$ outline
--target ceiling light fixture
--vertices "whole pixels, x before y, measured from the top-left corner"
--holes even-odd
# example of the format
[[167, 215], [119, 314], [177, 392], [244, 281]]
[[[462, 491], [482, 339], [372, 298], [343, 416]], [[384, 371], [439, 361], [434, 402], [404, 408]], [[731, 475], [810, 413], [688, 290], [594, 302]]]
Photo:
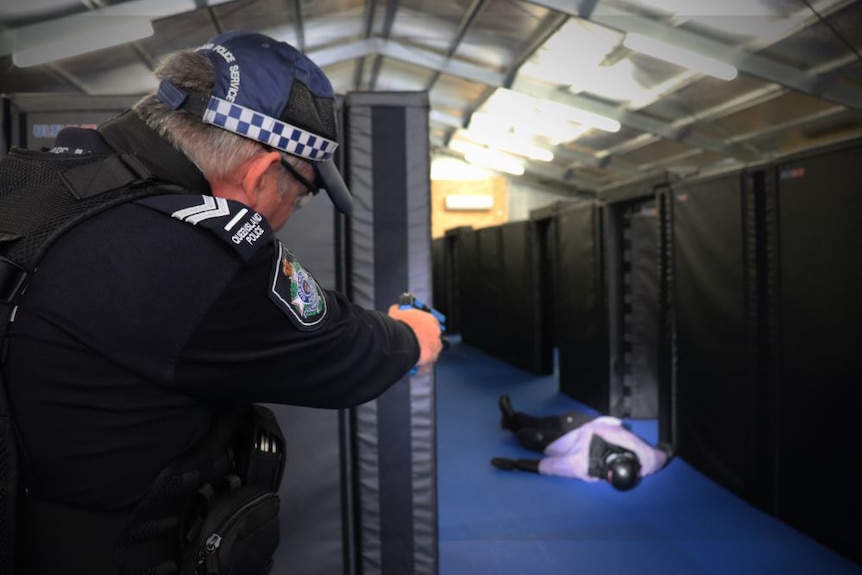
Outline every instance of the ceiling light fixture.
[[449, 194], [444, 197], [444, 206], [447, 211], [487, 211], [492, 209], [494, 205], [494, 196], [485, 194]]
[[558, 117], [554, 118], [552, 114], [531, 113], [527, 111], [520, 114], [516, 112], [504, 114], [501, 110], [492, 113], [478, 112], [472, 114], [469, 123], [468, 132], [473, 133], [477, 132], [486, 138], [490, 137], [494, 139], [494, 144], [508, 138], [524, 141], [528, 141], [538, 138], [546, 140], [552, 145], [556, 145], [574, 140], [585, 132], [589, 128], [581, 124], [576, 124]]
[[30, 25], [14, 30], [14, 41], [15, 47], [12, 57], [13, 63], [20, 68], [34, 66], [132, 42], [151, 36], [154, 32], [150, 18], [138, 16], [116, 16], [94, 15], [84, 13], [60, 19]]
[[[514, 131], [539, 135], [561, 142], [570, 141], [580, 134], [577, 130], [582, 127], [595, 128], [610, 132], [618, 132], [621, 127], [617, 120], [605, 116], [548, 99], [535, 97], [509, 89], [498, 88], [482, 107], [482, 112], [492, 115], [495, 121], [516, 127]], [[571, 136], [560, 132], [575, 132]], [[473, 121], [475, 114], [471, 118], [471, 129]]]
[[487, 149], [474, 149], [465, 154], [464, 159], [468, 162], [483, 167], [519, 176], [524, 174], [524, 163], [507, 154]]
[[492, 130], [474, 128], [472, 122], [469, 129], [457, 131], [458, 136], [479, 144], [501, 151], [521, 156], [537, 161], [549, 162], [553, 160], [555, 154], [550, 150], [532, 143], [528, 139], [520, 138], [514, 134]]
[[569, 120], [579, 123], [585, 126], [602, 130], [607, 132], [614, 133], [618, 132], [621, 128], [621, 123], [614, 119], [577, 108], [567, 106], [567, 112]]
[[487, 179], [492, 175], [487, 169], [468, 163], [461, 157], [454, 157], [438, 154], [433, 159], [431, 165], [431, 180], [438, 181], [478, 181]]
[[630, 49], [719, 79], [726, 80], [733, 80], [738, 74], [736, 67], [718, 60], [641, 34], [629, 33], [624, 40], [623, 45]]

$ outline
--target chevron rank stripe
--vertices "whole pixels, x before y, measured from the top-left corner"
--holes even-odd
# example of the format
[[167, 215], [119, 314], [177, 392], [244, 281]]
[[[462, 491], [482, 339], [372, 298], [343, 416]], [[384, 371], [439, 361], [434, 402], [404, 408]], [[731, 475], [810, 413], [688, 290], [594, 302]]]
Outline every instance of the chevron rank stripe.
[[230, 209], [227, 200], [210, 196], [201, 196], [203, 200], [202, 204], [175, 211], [171, 215], [172, 217], [195, 225], [208, 219], [230, 215]]
[[[247, 261], [262, 249], [270, 249], [273, 236], [272, 230], [264, 216], [238, 201], [206, 195], [172, 194], [154, 195], [135, 200], [135, 204], [144, 206], [168, 217], [179, 226], [180, 222], [194, 225], [192, 233], [197, 239], [208, 233], [231, 246], [243, 260]], [[180, 226], [192, 230], [190, 226]]]

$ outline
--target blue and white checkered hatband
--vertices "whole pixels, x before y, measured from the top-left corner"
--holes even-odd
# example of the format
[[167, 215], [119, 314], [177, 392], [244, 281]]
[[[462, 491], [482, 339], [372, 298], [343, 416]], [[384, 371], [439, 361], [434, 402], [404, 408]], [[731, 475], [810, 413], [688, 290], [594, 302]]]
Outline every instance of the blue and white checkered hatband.
[[337, 143], [292, 125], [255, 111], [219, 98], [211, 97], [206, 111], [203, 117], [204, 122], [216, 125], [229, 131], [260, 142], [276, 149], [314, 161], [321, 161], [330, 159], [337, 147]]

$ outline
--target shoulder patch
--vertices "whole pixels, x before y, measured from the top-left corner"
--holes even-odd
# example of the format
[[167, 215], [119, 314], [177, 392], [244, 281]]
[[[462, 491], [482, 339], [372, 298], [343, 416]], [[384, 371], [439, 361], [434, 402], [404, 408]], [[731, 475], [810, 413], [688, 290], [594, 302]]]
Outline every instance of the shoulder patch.
[[325, 295], [311, 274], [303, 268], [292, 253], [281, 241], [277, 239], [270, 284], [270, 298], [293, 322], [299, 330], [308, 331], [321, 327], [327, 311]]
[[269, 245], [273, 237], [271, 228], [263, 216], [240, 202], [204, 195], [169, 194], [145, 197], [134, 202], [149, 207], [181, 221], [206, 229], [232, 246], [243, 259], [247, 260], [262, 246]]

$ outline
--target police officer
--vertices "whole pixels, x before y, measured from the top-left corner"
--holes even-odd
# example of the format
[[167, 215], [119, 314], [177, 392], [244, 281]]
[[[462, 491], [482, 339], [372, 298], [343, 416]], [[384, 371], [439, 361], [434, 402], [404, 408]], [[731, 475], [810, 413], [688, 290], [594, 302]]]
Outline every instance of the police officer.
[[[21, 471], [28, 501], [22, 513], [27, 526], [20, 547], [27, 575], [115, 572], [87, 566], [95, 554], [107, 565], [117, 561], [116, 540], [86, 523], [89, 515], [123, 517], [135, 511], [159, 472], [191, 447], [207, 441], [221, 406], [260, 401], [323, 408], [348, 408], [373, 400], [416, 366], [427, 370], [442, 349], [439, 323], [428, 313], [391, 307], [386, 314], [356, 306], [339, 293], [321, 288], [306, 265], [272, 234], [322, 188], [341, 212], [349, 213], [352, 200], [332, 161], [337, 139], [333, 89], [321, 69], [291, 46], [255, 32], [235, 31], [219, 35], [200, 48], [169, 54], [156, 70], [160, 88], [96, 130], [68, 129], [59, 135], [55, 153], [30, 151], [9, 155], [0, 166], [3, 183], [22, 182], [50, 197], [48, 187], [63, 185], [79, 199], [95, 198], [116, 184], [117, 173], [133, 172], [125, 191], [148, 190], [139, 197], [105, 206], [64, 232], [45, 253], [20, 296], [8, 334], [4, 379], [25, 460]], [[53, 217], [50, 204], [21, 209], [28, 219]], [[71, 170], [72, 161], [83, 157], [120, 158], [121, 162], [102, 162]], [[28, 505], [49, 505], [48, 520], [28, 518]]]

